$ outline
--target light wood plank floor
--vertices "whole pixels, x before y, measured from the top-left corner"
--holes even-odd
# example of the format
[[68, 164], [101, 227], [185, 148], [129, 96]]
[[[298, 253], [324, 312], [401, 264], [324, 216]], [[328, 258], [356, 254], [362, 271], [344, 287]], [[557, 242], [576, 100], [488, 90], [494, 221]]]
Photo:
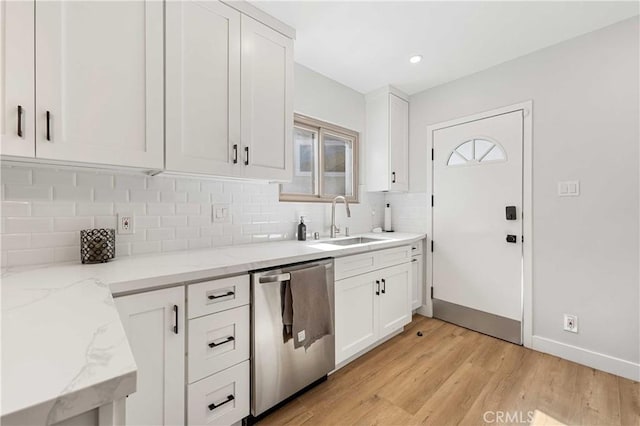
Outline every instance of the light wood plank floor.
[[[449, 324], [438, 320], [416, 316], [404, 332], [333, 374], [327, 381], [297, 398], [264, 419], [260, 425], [405, 425], [424, 424], [433, 425], [526, 424], [549, 425], [640, 425], [640, 387], [638, 383]], [[417, 331], [423, 331], [423, 337], [416, 336]]]

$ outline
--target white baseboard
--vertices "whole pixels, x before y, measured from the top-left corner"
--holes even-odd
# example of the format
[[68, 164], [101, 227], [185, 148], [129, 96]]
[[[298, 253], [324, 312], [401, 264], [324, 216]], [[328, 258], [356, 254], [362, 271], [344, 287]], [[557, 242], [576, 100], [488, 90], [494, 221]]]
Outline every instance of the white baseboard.
[[570, 345], [546, 338], [534, 335], [532, 339], [532, 349], [549, 354], [600, 370], [636, 381], [640, 381], [640, 364], [635, 363], [607, 355], [582, 348]]

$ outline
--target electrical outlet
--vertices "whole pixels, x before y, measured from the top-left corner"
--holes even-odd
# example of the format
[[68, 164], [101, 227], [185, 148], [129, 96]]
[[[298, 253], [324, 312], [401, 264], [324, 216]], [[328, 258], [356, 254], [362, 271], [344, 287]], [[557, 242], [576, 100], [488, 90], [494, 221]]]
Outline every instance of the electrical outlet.
[[133, 234], [135, 233], [135, 222], [133, 213], [118, 213], [117, 219], [118, 221], [118, 234], [122, 235]]
[[212, 204], [212, 221], [215, 223], [230, 223], [230, 204]]
[[576, 315], [564, 314], [564, 330], [569, 332], [578, 333], [578, 318]]

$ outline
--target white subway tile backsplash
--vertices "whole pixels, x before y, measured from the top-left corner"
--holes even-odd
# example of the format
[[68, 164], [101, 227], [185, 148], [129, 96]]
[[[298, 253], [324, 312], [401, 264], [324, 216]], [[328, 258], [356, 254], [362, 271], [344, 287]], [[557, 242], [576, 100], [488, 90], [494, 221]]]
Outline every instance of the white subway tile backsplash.
[[75, 203], [69, 202], [33, 202], [31, 210], [32, 212], [32, 216], [46, 217], [69, 216], [74, 216], [76, 213], [76, 207]]
[[31, 248], [31, 234], [3, 234], [1, 239], [0, 246], [3, 251], [10, 250]]
[[187, 193], [183, 192], [161, 192], [160, 195], [160, 199], [162, 202], [185, 203], [187, 200]]
[[23, 184], [27, 185], [32, 183], [32, 170], [27, 168], [20, 168], [8, 167], [2, 166], [0, 172], [0, 177], [1, 183], [6, 184]]
[[7, 251], [7, 258], [6, 263], [11, 266], [34, 265], [52, 263], [54, 262], [54, 249], [50, 248], [44, 249], [11, 250]]
[[51, 200], [52, 196], [52, 190], [51, 186], [41, 185], [32, 185], [10, 184], [9, 183], [4, 185], [4, 200]]
[[133, 189], [140, 190], [146, 188], [146, 177], [144, 176], [121, 174], [119, 175], [115, 175], [115, 188], [122, 189]]
[[10, 233], [42, 233], [51, 232], [53, 228], [53, 218], [38, 218], [26, 217], [22, 218], [14, 217], [3, 218], [5, 224], [3, 232]]
[[167, 203], [149, 203], [147, 206], [147, 215], [155, 215], [160, 216], [171, 215], [175, 214], [175, 204]]
[[61, 247], [76, 246], [80, 244], [80, 233], [77, 231], [72, 231], [70, 232], [54, 232], [37, 234], [33, 234], [31, 240], [31, 248], [48, 248]]
[[112, 175], [98, 173], [84, 172], [77, 172], [76, 175], [76, 186], [86, 186], [91, 187], [95, 189], [109, 189], [113, 188], [114, 184], [114, 176]]
[[156, 241], [169, 240], [174, 239], [175, 235], [174, 229], [170, 228], [160, 228], [156, 229], [148, 229], [146, 235], [147, 241]]
[[130, 201], [135, 202], [145, 202], [149, 203], [154, 202], [159, 202], [159, 191], [134, 190], [130, 190]]
[[131, 243], [131, 252], [133, 255], [140, 254], [156, 253], [161, 251], [161, 241], [146, 241], [144, 242], [137, 242]]
[[80, 187], [65, 185], [55, 185], [53, 189], [53, 196], [54, 200], [84, 201], [92, 201], [93, 189], [90, 187]]
[[114, 203], [99, 202], [95, 202], [91, 203], [82, 202], [77, 204], [77, 215], [82, 216], [97, 216], [114, 215]]
[[29, 216], [31, 213], [31, 204], [27, 201], [3, 201], [1, 207], [2, 217], [17, 216]]
[[98, 188], [100, 187], [94, 189], [94, 201], [99, 202], [128, 202], [128, 190], [117, 189], [105, 188]]
[[147, 180], [147, 189], [152, 190], [172, 192], [175, 191], [175, 179], [156, 176], [154, 177], [149, 177]]
[[[1, 261], [3, 266], [72, 261], [79, 261], [79, 230], [87, 228], [116, 228], [118, 213], [133, 213], [135, 217], [135, 233], [130, 235], [116, 235], [116, 256], [120, 257], [153, 252], [181, 250], [290, 239], [294, 237], [299, 216], [304, 214], [309, 232], [318, 231], [326, 235], [330, 218], [330, 205], [317, 203], [281, 203], [278, 199], [280, 187], [276, 184], [259, 184], [231, 182], [217, 180], [159, 176], [153, 177], [120, 172], [81, 170], [36, 166], [30, 167], [2, 167], [2, 242]], [[350, 227], [353, 234], [363, 232], [382, 222], [384, 195], [362, 193], [361, 203], [352, 206], [352, 219], [345, 219], [343, 210], [339, 210], [341, 225]], [[405, 202], [414, 212], [400, 212], [409, 224], [420, 221], [423, 198], [419, 196], [393, 201], [398, 204]], [[212, 204], [228, 204], [230, 217], [226, 223], [212, 223]], [[371, 209], [376, 209], [378, 215], [371, 217]]]
[[187, 217], [185, 216], [163, 216], [161, 219], [161, 223], [162, 227], [170, 227], [174, 228], [179, 227], [186, 227], [187, 225]]
[[88, 216], [86, 217], [58, 217], [54, 218], [54, 231], [58, 232], [65, 231], [80, 231], [80, 230], [93, 228], [93, 217]]
[[188, 249], [188, 240], [166, 240], [162, 241], [162, 251], [164, 252], [173, 251], [184, 250]]
[[34, 168], [32, 178], [33, 184], [54, 185], [54, 184], [69, 185], [75, 185], [75, 173], [70, 171], [62, 170], [57, 170], [45, 168], [35, 169]]

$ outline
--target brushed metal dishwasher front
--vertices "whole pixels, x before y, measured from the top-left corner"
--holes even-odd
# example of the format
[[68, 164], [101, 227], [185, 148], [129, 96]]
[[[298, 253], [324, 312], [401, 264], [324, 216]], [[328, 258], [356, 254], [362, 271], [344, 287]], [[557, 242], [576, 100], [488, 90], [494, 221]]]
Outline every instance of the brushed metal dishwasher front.
[[[316, 261], [298, 264], [252, 273], [251, 280], [251, 313], [252, 327], [251, 337], [252, 341], [251, 352], [251, 413], [255, 418], [307, 386], [324, 377], [335, 368], [334, 268], [332, 258]], [[284, 343], [281, 298], [281, 285], [290, 278], [289, 272], [298, 269], [303, 269], [316, 265], [324, 265], [326, 269], [326, 278], [332, 323], [332, 333], [316, 341], [306, 350], [302, 348], [294, 349], [293, 338]]]

